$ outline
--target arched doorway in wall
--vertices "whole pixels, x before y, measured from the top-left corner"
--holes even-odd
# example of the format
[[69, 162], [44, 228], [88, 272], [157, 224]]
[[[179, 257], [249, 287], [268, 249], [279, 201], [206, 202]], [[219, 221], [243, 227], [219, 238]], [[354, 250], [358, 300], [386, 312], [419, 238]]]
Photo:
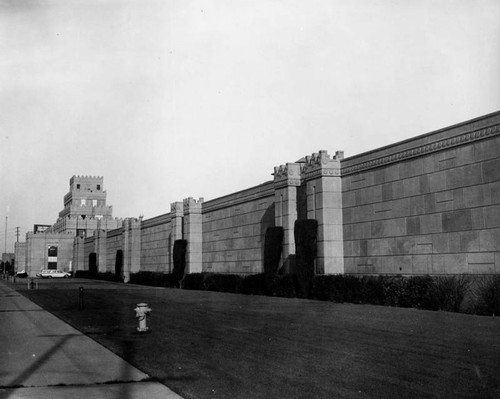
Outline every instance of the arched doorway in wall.
[[96, 276], [97, 274], [97, 258], [96, 253], [90, 253], [89, 258], [89, 274], [92, 276]]
[[116, 254], [115, 265], [115, 275], [118, 280], [121, 281], [123, 280], [123, 251], [121, 250], [117, 250]]

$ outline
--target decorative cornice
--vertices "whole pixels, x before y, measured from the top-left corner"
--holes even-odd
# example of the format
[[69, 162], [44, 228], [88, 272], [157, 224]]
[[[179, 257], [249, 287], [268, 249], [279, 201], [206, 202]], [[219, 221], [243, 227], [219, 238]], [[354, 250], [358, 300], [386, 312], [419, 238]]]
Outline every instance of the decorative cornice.
[[320, 150], [319, 153], [314, 153], [310, 156], [305, 156], [305, 162], [302, 166], [301, 171], [301, 175], [304, 180], [309, 180], [321, 177], [332, 177], [341, 176], [340, 161], [343, 157], [343, 152], [337, 151], [335, 156], [332, 159], [326, 150]]
[[300, 164], [296, 163], [288, 163], [285, 165], [281, 165], [278, 167], [274, 167], [274, 182], [275, 188], [281, 188], [289, 186], [301, 186], [301, 175]]
[[[171, 222], [171, 221], [175, 216], [176, 215], [171, 212], [166, 214], [161, 215], [148, 219], [143, 220], [141, 225], [141, 229], [143, 230], [157, 226], [165, 225]], [[182, 216], [182, 213], [179, 215]]]
[[274, 191], [275, 189], [273, 181], [270, 181], [254, 187], [211, 200], [203, 204], [203, 213], [207, 213], [242, 204], [248, 202], [255, 201], [271, 197], [274, 197]]
[[176, 202], [171, 203], [171, 213], [174, 213], [176, 217], [177, 216], [182, 216], [183, 214], [183, 202], [178, 201]]
[[409, 149], [361, 163], [347, 167], [341, 169], [342, 175], [347, 175], [382, 166], [394, 163], [448, 149], [491, 137], [496, 136], [500, 134], [500, 125], [495, 125], [464, 134], [460, 134], [453, 137], [440, 140], [434, 142]]
[[205, 199], [201, 197], [197, 200], [191, 197], [190, 197], [183, 200], [183, 206], [184, 214], [186, 215], [192, 213], [201, 213], [202, 202], [203, 203]]

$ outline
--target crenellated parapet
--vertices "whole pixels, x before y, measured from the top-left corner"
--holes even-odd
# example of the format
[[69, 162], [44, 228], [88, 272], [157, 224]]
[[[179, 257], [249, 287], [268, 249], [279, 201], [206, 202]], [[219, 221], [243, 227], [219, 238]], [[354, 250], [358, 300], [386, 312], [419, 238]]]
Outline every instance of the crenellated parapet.
[[305, 181], [324, 176], [341, 176], [341, 171], [340, 162], [343, 158], [343, 151], [337, 151], [333, 159], [326, 150], [321, 150], [317, 153], [314, 153], [310, 156], [306, 156], [303, 160], [301, 168], [301, 176]]
[[171, 213], [173, 213], [175, 217], [180, 217], [182, 216], [184, 211], [183, 202], [179, 201], [178, 201], [171, 203], [170, 209], [171, 207]]
[[274, 167], [274, 180], [275, 188], [280, 188], [288, 186], [301, 186], [301, 175], [300, 164], [296, 163], [288, 163], [285, 165], [281, 165], [277, 167]]
[[127, 230], [136, 229], [141, 227], [142, 219], [143, 218], [139, 218], [129, 217], [131, 218], [127, 218], [123, 219], [122, 225], [125, 230]]
[[98, 176], [80, 175], [73, 175], [70, 179], [70, 184], [74, 183], [77, 180], [85, 181], [84, 180], [88, 181], [103, 180], [103, 176]]
[[185, 215], [192, 213], [200, 213], [201, 215], [201, 209], [203, 201], [204, 203], [204, 198], [201, 197], [197, 200], [191, 197], [189, 197], [183, 200], [183, 211]]

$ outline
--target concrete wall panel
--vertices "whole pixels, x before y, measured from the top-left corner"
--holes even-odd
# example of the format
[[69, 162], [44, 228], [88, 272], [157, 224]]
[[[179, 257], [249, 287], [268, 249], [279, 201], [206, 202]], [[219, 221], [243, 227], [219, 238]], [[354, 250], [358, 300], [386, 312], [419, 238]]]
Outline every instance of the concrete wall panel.
[[[346, 270], [355, 270], [359, 273], [387, 273], [387, 267], [379, 267], [383, 260], [393, 259], [395, 273], [413, 274], [498, 273], [496, 252], [500, 250], [500, 113], [499, 112], [359, 155], [342, 161], [344, 240]], [[413, 256], [410, 268], [409, 256]]]

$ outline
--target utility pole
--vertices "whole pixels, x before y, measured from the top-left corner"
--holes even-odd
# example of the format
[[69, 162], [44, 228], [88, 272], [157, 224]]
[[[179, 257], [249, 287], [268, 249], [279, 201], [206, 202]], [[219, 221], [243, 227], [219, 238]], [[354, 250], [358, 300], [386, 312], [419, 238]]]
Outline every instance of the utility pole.
[[[8, 216], [6, 216], [5, 219], [5, 236], [4, 247], [4, 251], [5, 255], [7, 253], [6, 249], [7, 245], [7, 230]], [[4, 265], [3, 270], [3, 277], [5, 280], [6, 268], [6, 261], [2, 264]]]

